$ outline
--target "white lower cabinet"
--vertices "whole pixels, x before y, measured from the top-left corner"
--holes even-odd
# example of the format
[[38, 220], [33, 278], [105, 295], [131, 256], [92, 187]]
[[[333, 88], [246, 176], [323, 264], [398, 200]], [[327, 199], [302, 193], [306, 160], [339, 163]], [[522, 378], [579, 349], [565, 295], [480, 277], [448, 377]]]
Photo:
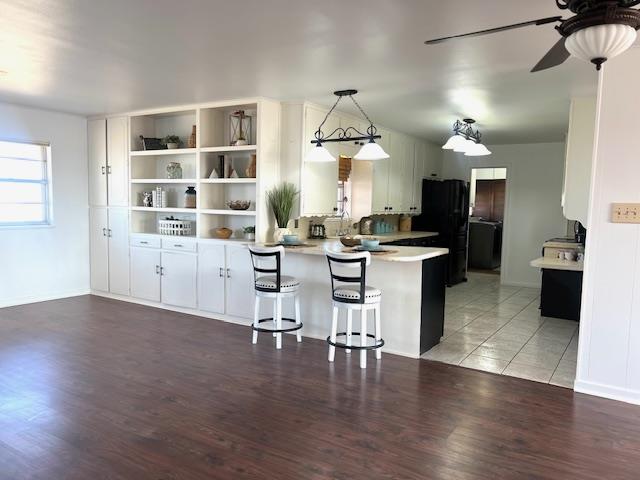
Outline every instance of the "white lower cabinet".
[[187, 308], [197, 308], [197, 255], [174, 252], [167, 252], [163, 251], [161, 255], [160, 271], [161, 277], [161, 301], [165, 304]]
[[200, 309], [213, 313], [225, 314], [225, 280], [226, 276], [225, 245], [200, 245], [198, 256], [198, 305]]
[[151, 301], [160, 302], [161, 298], [161, 279], [160, 274], [161, 254], [159, 250], [155, 249], [140, 247], [131, 247], [131, 295], [137, 298]]
[[250, 254], [247, 248], [242, 247], [226, 246], [226, 276], [225, 280], [226, 314], [243, 318], [252, 318], [254, 307], [254, 284], [253, 273]]
[[246, 247], [225, 244], [193, 243], [180, 242], [180, 246], [192, 248], [193, 253], [178, 251], [170, 247], [166, 239], [162, 239], [162, 248], [156, 237], [135, 237], [131, 237], [131, 295], [137, 298], [162, 303], [167, 305], [200, 310], [208, 312], [249, 319], [253, 317], [254, 300], [253, 271], [249, 252]]
[[91, 288], [98, 291], [109, 292], [121, 295], [129, 295], [129, 252], [128, 229], [128, 210], [124, 208], [95, 207], [90, 209], [90, 276]]

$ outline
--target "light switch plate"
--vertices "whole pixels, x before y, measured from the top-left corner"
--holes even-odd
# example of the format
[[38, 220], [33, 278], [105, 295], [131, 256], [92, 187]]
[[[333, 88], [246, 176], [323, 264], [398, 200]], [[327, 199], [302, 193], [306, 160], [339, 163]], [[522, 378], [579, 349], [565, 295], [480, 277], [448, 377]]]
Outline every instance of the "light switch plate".
[[640, 224], [640, 204], [636, 203], [613, 203], [612, 206], [612, 223], [619, 223]]

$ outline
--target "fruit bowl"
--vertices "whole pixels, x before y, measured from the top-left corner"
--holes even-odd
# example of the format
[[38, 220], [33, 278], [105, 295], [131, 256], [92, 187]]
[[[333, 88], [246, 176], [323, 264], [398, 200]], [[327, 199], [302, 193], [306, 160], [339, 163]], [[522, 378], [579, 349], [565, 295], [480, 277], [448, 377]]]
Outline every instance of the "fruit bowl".
[[230, 238], [233, 232], [232, 230], [226, 227], [222, 227], [220, 228], [216, 228], [214, 231], [216, 238], [222, 239], [226, 239]]
[[230, 209], [235, 210], [246, 210], [250, 207], [251, 203], [250, 201], [244, 200], [231, 200], [227, 202], [227, 205]]
[[359, 238], [355, 238], [351, 236], [347, 235], [348, 236], [344, 236], [340, 237], [340, 241], [344, 246], [349, 247], [353, 247], [358, 246], [361, 244], [361, 240]]

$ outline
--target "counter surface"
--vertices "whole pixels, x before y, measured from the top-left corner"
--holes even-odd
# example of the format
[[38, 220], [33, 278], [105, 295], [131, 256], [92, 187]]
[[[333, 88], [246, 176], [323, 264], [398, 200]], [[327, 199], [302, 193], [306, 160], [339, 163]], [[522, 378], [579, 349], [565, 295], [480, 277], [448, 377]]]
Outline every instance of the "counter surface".
[[[372, 254], [372, 261], [405, 262], [417, 262], [445, 255], [449, 253], [448, 249], [444, 248], [422, 247], [386, 246], [382, 247], [393, 252], [385, 254]], [[341, 244], [339, 240], [320, 240], [316, 241], [308, 240], [305, 242], [314, 245], [307, 247], [292, 247], [286, 248], [286, 254], [324, 255], [326, 251], [342, 252], [349, 251], [351, 247], [346, 247]]]
[[583, 271], [583, 262], [574, 261], [566, 260], [562, 260], [555, 258], [540, 257], [530, 262], [530, 264], [532, 267], [544, 269], [567, 270], [572, 271]]

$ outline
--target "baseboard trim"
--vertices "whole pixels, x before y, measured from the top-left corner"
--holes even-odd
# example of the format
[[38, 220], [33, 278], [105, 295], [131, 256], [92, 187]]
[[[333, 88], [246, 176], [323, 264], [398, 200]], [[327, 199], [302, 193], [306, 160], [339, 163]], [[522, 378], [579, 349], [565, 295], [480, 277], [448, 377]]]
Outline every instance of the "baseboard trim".
[[640, 391], [628, 389], [606, 385], [595, 382], [584, 381], [576, 379], [574, 386], [574, 390], [577, 392], [623, 402], [638, 405], [640, 405]]
[[6, 299], [0, 299], [0, 308], [4, 308], [9, 307], [22, 305], [62, 299], [67, 298], [90, 294], [90, 289], [81, 289], [79, 290], [74, 290], [44, 295], [17, 297]]
[[[90, 293], [97, 296], [147, 306], [180, 313], [188, 314], [245, 326], [251, 326], [253, 319], [246, 319], [222, 314], [212, 313], [201, 310], [188, 309], [171, 306], [155, 302], [139, 299], [132, 297], [114, 294], [100, 291], [92, 290]], [[419, 360], [420, 356], [413, 356], [384, 347], [383, 352], [387, 354], [391, 354]], [[311, 338], [319, 340], [326, 341], [326, 335], [304, 334], [302, 338]], [[295, 335], [297, 332], [288, 332], [289, 335]]]

